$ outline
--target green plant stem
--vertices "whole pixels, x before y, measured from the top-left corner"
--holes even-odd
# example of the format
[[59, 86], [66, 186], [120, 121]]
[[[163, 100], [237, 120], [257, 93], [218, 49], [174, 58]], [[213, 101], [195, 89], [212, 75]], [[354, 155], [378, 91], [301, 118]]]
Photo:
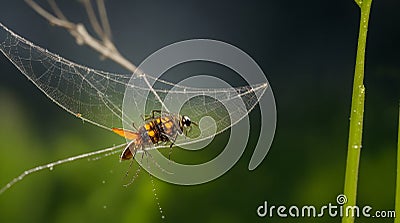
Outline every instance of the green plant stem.
[[362, 145], [362, 138], [363, 118], [364, 110], [365, 88], [363, 84], [364, 75], [365, 53], [369, 17], [372, 0], [355, 1], [359, 5], [361, 10], [361, 14], [359, 31], [357, 51], [352, 98], [349, 135], [347, 159], [345, 178], [344, 193], [347, 198], [347, 202], [344, 207], [342, 223], [350, 223], [354, 222], [354, 216], [346, 216], [346, 207], [356, 205], [357, 186], [359, 165], [360, 152]]
[[399, 107], [398, 128], [398, 134], [397, 157], [397, 173], [396, 186], [396, 190], [395, 209], [395, 213], [397, 213], [394, 222], [396, 223], [400, 223], [400, 217], [397, 216], [398, 213], [400, 213], [400, 105], [399, 103]]

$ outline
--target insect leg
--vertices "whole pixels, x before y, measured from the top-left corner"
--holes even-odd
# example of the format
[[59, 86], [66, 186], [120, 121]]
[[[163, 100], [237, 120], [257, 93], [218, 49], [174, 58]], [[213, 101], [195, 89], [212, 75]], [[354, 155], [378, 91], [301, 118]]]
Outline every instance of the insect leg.
[[[141, 116], [144, 121], [146, 121], [150, 119], [154, 119], [156, 116], [157, 118], [156, 113], [157, 113], [161, 115], [163, 112], [160, 110], [153, 110], [152, 109], [151, 114], [146, 114]], [[164, 113], [166, 113], [165, 111]]]
[[138, 128], [136, 127], [134, 122], [132, 122], [132, 126], [137, 132], [138, 130]]
[[160, 110], [152, 110], [152, 113], [151, 111], [152, 116], [150, 117], [154, 118], [155, 117], [155, 113], [157, 113], [161, 114], [163, 112]]
[[150, 119], [154, 119], [156, 117], [155, 114], [156, 113], [157, 113], [161, 114], [161, 110], [152, 110], [150, 114], [146, 114], [143, 116], [142, 117], [143, 120], [146, 121]]
[[170, 140], [171, 142], [169, 154], [168, 158], [169, 158], [170, 161], [170, 157], [172, 153], [172, 148], [177, 138], [178, 134], [179, 133], [176, 133], [173, 139], [174, 140]]
[[142, 163], [143, 159], [143, 158], [146, 152], [146, 156], [147, 154], [146, 150], [142, 150], [145, 151], [142, 153], [141, 160]]
[[164, 114], [162, 113], [166, 114], [170, 114], [168, 112], [160, 110], [152, 110], [151, 112], [151, 116], [149, 117], [154, 118], [157, 116], [154, 114], [158, 113], [160, 115]]

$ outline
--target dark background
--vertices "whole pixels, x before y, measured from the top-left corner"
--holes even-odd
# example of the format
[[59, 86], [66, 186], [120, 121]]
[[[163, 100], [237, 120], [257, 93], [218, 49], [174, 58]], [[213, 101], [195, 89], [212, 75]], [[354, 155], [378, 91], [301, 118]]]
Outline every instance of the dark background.
[[[255, 210], [265, 201], [272, 205], [314, 205], [318, 207], [336, 202], [336, 196], [343, 191], [352, 85], [359, 19], [359, 9], [352, 0], [338, 1], [262, 1], [120, 1], [106, 1], [115, 43], [123, 55], [136, 64], [158, 49], [175, 42], [195, 38], [208, 38], [220, 40], [236, 46], [249, 54], [265, 72], [275, 95], [278, 118], [274, 142], [265, 160], [256, 170], [249, 172], [247, 168], [259, 130], [255, 126], [249, 146], [240, 160], [228, 173], [214, 181], [199, 186], [178, 186], [155, 180], [158, 197], [168, 222], [313, 222], [340, 221], [340, 218], [260, 219]], [[118, 154], [95, 161], [81, 160], [31, 175], [0, 196], [0, 222], [162, 222], [152, 190], [151, 178], [144, 172], [127, 188], [123, 187], [125, 172], [130, 164], [118, 162]], [[12, 65], [4, 56], [0, 56], [0, 185], [4, 185], [26, 169], [66, 157], [99, 149], [123, 142], [121, 138], [69, 115], [47, 98]], [[399, 52], [399, 1], [373, 1], [368, 35], [365, 79], [366, 93], [363, 145], [360, 166], [358, 205], [372, 205], [373, 210], [394, 210], [397, 129], [400, 79]], [[90, 67], [113, 72], [128, 72], [112, 62], [100, 60], [98, 54], [87, 47], [78, 46], [66, 31], [49, 25], [22, 1], [7, 1], [0, 7], [0, 21], [10, 29], [38, 45], [71, 60]], [[59, 6], [73, 22], [87, 22], [83, 7], [76, 1], [64, 2]], [[226, 134], [218, 137], [215, 147], [224, 142]], [[252, 122], [257, 122], [258, 110], [250, 114]], [[363, 219], [364, 222], [375, 222], [380, 219]], [[173, 151], [179, 158], [179, 149]]]

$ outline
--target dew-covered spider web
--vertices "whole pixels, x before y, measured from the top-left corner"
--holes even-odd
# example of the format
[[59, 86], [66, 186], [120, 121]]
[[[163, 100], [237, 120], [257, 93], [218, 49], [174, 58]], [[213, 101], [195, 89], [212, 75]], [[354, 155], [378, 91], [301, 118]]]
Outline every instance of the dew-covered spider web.
[[[260, 98], [268, 87], [268, 83], [262, 83], [250, 86], [223, 88], [192, 87], [168, 82], [140, 72], [121, 74], [102, 71], [83, 66], [61, 57], [42, 48], [19, 36], [0, 23], [0, 51], [31, 81], [49, 98], [55, 103], [71, 114], [85, 121], [105, 129], [110, 130], [115, 127], [132, 126], [132, 122], [139, 127], [143, 122], [141, 115], [149, 114], [153, 110], [161, 110], [170, 112], [174, 103], [181, 105], [177, 113], [189, 116], [192, 121], [201, 124], [202, 117], [211, 117], [215, 123], [215, 127], [202, 126], [202, 128], [194, 127], [191, 132], [194, 140], [188, 140], [184, 137], [177, 139], [176, 145], [197, 142], [212, 137], [226, 130], [246, 116], [257, 104]], [[124, 101], [131, 106], [127, 109], [123, 105]]]
[[[168, 111], [168, 107], [163, 107], [165, 100], [185, 101], [180, 113], [187, 115], [195, 122], [199, 122], [202, 117], [208, 116], [214, 119], [217, 128], [215, 134], [222, 132], [238, 121], [252, 110], [268, 85], [263, 83], [257, 85], [223, 89], [198, 88], [182, 86], [159, 79], [143, 73], [135, 74], [120, 74], [101, 71], [83, 66], [68, 60], [37, 46], [14, 33], [0, 23], [0, 51], [31, 81], [49, 98], [58, 105], [68, 112], [85, 121], [109, 130], [114, 127], [121, 127], [123, 123], [131, 126], [134, 121], [137, 126], [142, 120], [138, 119], [142, 115], [140, 109], [144, 103], [148, 114], [152, 110], [162, 109]], [[130, 98], [124, 100], [130, 100], [136, 114], [124, 114], [122, 106], [126, 89], [132, 94]], [[227, 112], [226, 105], [232, 108]], [[148, 86], [149, 82], [155, 85]], [[151, 93], [146, 95], [147, 91]]]

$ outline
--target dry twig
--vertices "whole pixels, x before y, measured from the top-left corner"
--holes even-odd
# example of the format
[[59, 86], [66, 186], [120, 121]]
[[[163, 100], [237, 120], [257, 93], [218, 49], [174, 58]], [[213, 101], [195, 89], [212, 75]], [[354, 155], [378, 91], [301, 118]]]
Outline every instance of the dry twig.
[[97, 0], [99, 10], [101, 25], [99, 23], [92, 6], [89, 0], [82, 0], [86, 10], [93, 29], [94, 29], [99, 38], [94, 37], [88, 33], [86, 27], [80, 23], [72, 23], [67, 19], [59, 8], [54, 0], [48, 0], [49, 4], [54, 12], [54, 15], [44, 9], [33, 0], [25, 0], [28, 5], [35, 11], [53, 25], [66, 29], [76, 40], [79, 45], [86, 45], [97, 51], [103, 56], [112, 60], [127, 69], [137, 74], [144, 74], [137, 67], [124, 57], [120, 53], [110, 39], [111, 37], [111, 33], [109, 24], [103, 0]]
[[111, 33], [104, 2], [103, 0], [97, 0], [98, 7], [100, 16], [101, 26], [99, 24], [91, 3], [87, 0], [82, 1], [84, 5], [93, 29], [99, 35], [99, 39], [94, 37], [88, 33], [84, 25], [80, 23], [75, 24], [69, 21], [63, 14], [54, 0], [48, 0], [55, 14], [55, 16], [42, 8], [42, 7], [32, 0], [25, 0], [30, 7], [52, 24], [63, 28], [69, 31], [72, 36], [74, 36], [78, 44], [82, 45], [86, 45], [97, 51], [103, 56], [113, 61], [137, 75], [141, 75], [151, 91], [160, 102], [165, 111], [169, 113], [169, 109], [165, 105], [157, 93], [152, 87], [145, 75], [144, 72], [139, 69], [132, 63], [119, 53], [113, 42], [110, 40], [111, 36]]

